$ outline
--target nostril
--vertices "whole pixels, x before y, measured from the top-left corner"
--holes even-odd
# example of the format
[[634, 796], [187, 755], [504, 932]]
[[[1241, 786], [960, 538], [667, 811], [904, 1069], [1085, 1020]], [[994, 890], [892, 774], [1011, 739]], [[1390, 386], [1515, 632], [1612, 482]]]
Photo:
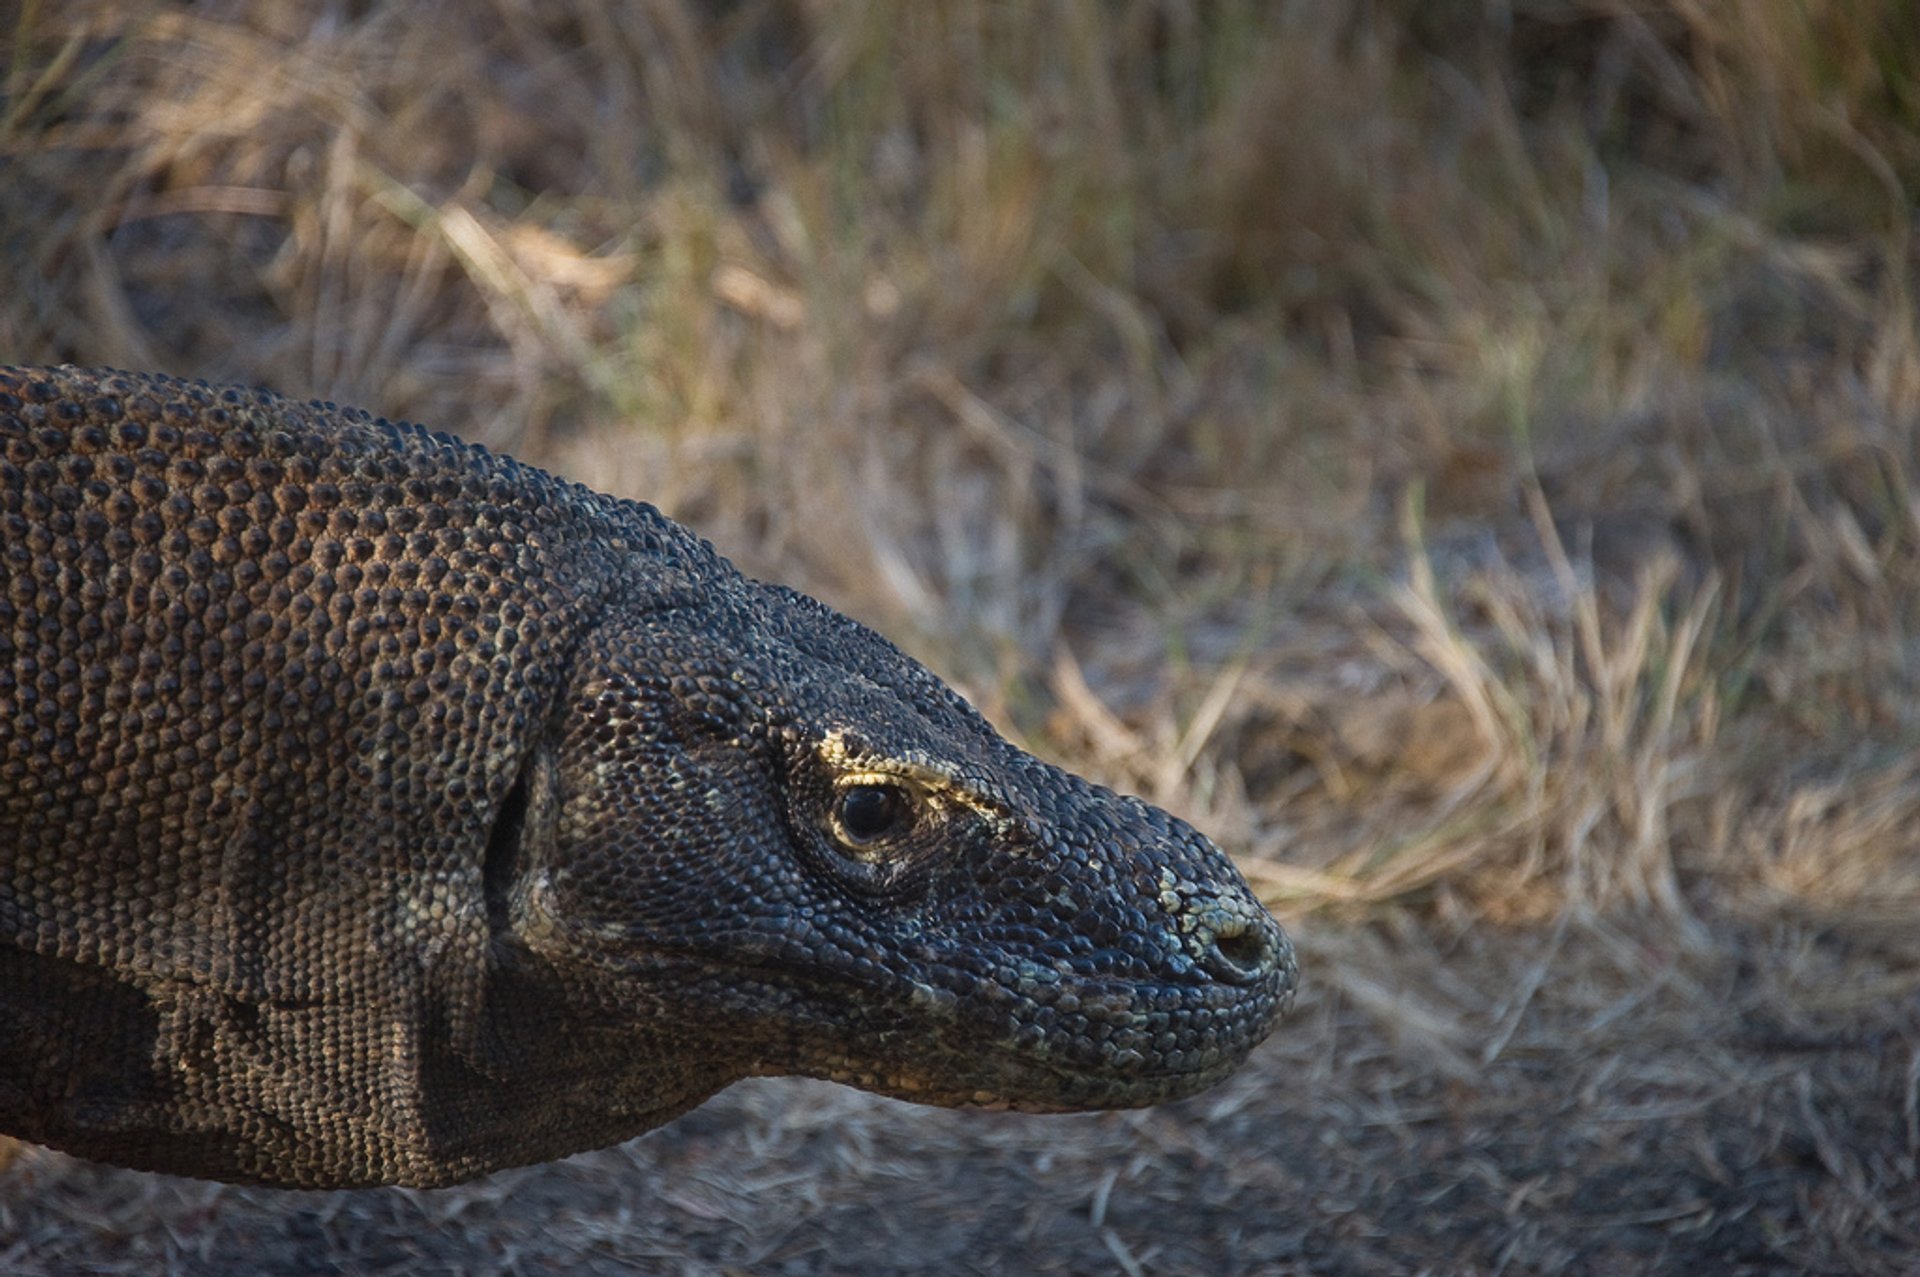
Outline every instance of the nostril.
[[1266, 976], [1273, 966], [1276, 948], [1261, 928], [1239, 925], [1230, 930], [1224, 929], [1216, 933], [1213, 944], [1206, 956], [1205, 964], [1214, 976], [1231, 983], [1250, 983]]

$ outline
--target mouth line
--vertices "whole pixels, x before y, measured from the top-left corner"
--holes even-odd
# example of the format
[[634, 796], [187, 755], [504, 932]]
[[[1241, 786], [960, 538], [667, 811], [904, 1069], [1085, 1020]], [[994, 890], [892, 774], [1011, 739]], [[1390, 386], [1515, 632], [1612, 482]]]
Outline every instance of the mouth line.
[[[944, 990], [952, 1000], [913, 1006], [918, 1000], [895, 985], [842, 982], [771, 961], [741, 962], [736, 959], [713, 967], [778, 983], [803, 994], [828, 994], [830, 1001], [844, 1002], [849, 987], [885, 990], [898, 1011], [914, 1010], [936, 1040], [972, 1021], [982, 1029], [965, 1073], [996, 1078], [994, 1085], [932, 1084], [912, 1068], [891, 1075], [888, 1066], [842, 1054], [816, 1059], [811, 1075], [923, 1102], [1036, 1112], [1073, 1112], [1138, 1106], [1195, 1093], [1232, 1074], [1264, 1039], [1286, 1011], [1289, 990], [1236, 999], [1244, 1013], [1231, 1018], [1231, 1041], [1210, 1043], [1216, 1053], [1212, 1060], [1146, 1068], [1144, 1056], [1131, 1064], [1095, 1057], [1077, 1061], [1065, 1057], [1064, 1043], [1021, 1042], [1016, 1035], [1029, 1022], [1005, 1020], [1006, 1009]], [[1173, 994], [1180, 1002], [1193, 985], [1124, 985], [1137, 999], [1142, 989], [1149, 991], [1149, 1004], [1105, 1021], [1115, 1030], [1147, 1030], [1149, 1016], [1169, 1009], [1165, 1002], [1153, 1003], [1151, 993]], [[1002, 1091], [1021, 1076], [1045, 1084], [1039, 1090], [1064, 1095], [1084, 1087], [1090, 1092], [1085, 1100], [1011, 1099]], [[954, 1059], [951, 1042], [931, 1048], [932, 1054]], [[1050, 1004], [1024, 997], [1028, 1006], [1050, 1008]], [[1226, 1007], [1204, 1006], [1218, 1016]], [[1118, 991], [1113, 985], [1094, 993]], [[1208, 1049], [1196, 1045], [1190, 1055]]]
[[[1118, 1015], [1129, 1021], [1176, 1009], [1203, 1010], [1248, 1022], [1279, 1017], [1291, 1001], [1296, 982], [1288, 971], [1278, 969], [1272, 978], [1242, 986], [1211, 979], [1199, 981], [1132, 980], [1110, 976], [1069, 976], [1051, 965], [1027, 958], [1015, 958], [1016, 970], [1040, 974], [1024, 988], [978, 976], [961, 967], [946, 968], [1030, 1005], [1057, 1011], [1062, 997], [1073, 996], [1083, 1005], [1101, 1005], [1108, 1016]], [[1000, 998], [981, 999], [935, 980], [918, 980], [897, 973], [891, 980], [877, 980], [853, 971], [822, 972], [774, 953], [744, 957], [736, 951], [725, 955], [690, 947], [654, 951], [718, 970], [764, 976], [810, 991], [831, 994], [857, 987], [895, 995], [904, 989], [929, 992], [950, 1005], [973, 1003], [990, 1009]], [[1104, 1004], [1115, 997], [1124, 999], [1127, 1009], [1122, 1012]]]

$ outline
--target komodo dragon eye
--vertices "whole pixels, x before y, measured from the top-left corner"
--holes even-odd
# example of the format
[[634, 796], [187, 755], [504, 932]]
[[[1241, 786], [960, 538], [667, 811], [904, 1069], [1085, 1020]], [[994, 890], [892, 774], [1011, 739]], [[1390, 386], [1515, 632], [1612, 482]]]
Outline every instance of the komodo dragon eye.
[[842, 840], [854, 847], [861, 847], [887, 837], [900, 835], [912, 827], [915, 811], [915, 798], [902, 786], [884, 783], [862, 783], [849, 786], [841, 792], [835, 812], [835, 823]]

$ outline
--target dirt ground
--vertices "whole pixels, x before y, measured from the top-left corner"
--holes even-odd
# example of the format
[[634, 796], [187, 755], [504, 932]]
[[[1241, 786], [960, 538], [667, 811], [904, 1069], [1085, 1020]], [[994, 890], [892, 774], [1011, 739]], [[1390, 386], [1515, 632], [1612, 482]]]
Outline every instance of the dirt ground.
[[[1569, 1006], [1545, 983], [1525, 1024], [1490, 1066], [1390, 1038], [1326, 977], [1338, 960], [1390, 972], [1415, 954], [1327, 949], [1308, 936], [1316, 978], [1295, 1020], [1234, 1080], [1202, 1098], [1143, 1112], [1059, 1117], [926, 1110], [822, 1084], [786, 1080], [745, 1083], [674, 1125], [625, 1146], [448, 1190], [297, 1193], [250, 1190], [97, 1167], [42, 1151], [24, 1151], [0, 1177], [0, 1261], [9, 1272], [404, 1273], [541, 1272], [1413, 1273], [1912, 1272], [1920, 1194], [1914, 1179], [1916, 1052], [1909, 1006], [1861, 1023], [1782, 1022], [1752, 967], [1690, 972], [1615, 938], [1565, 938], [1556, 961], [1668, 970], [1608, 1007]], [[1472, 968], [1539, 962], [1539, 938], [1508, 937], [1466, 955]], [[1634, 1032], [1633, 1022], [1677, 1023], [1673, 1002], [1695, 1023], [1682, 1035]], [[1701, 1024], [1694, 981], [1706, 980], [1720, 1013]]]
[[1920, 31], [1905, 0], [1712, 7], [1684, 0], [1298, 5], [1249, 0], [815, 5], [797, 0], [0, 1], [0, 362], [109, 364], [272, 386], [447, 428], [686, 520], [752, 573], [804, 587], [907, 645], [1032, 750], [1177, 811], [1218, 839], [1301, 943], [1300, 1007], [1242, 1073], [1204, 1097], [1148, 1111], [1057, 1117], [924, 1110], [804, 1081], [753, 1081], [636, 1143], [439, 1192], [278, 1193], [151, 1177], [14, 1145], [0, 1173], [0, 1272], [1920, 1273], [1920, 121]]

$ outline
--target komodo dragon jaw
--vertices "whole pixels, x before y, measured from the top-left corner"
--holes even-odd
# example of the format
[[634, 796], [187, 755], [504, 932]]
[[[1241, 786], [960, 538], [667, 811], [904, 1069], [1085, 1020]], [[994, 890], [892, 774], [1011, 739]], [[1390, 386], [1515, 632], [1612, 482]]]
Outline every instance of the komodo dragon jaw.
[[1185, 823], [1017, 751], [949, 688], [882, 638], [799, 593], [745, 579], [695, 536], [647, 506], [602, 496], [451, 438], [326, 405], [154, 376], [70, 369], [0, 370], [0, 1130], [110, 1162], [206, 1177], [313, 1187], [445, 1183], [613, 1142], [660, 1124], [745, 1075], [809, 1074], [923, 1102], [1055, 1110], [1145, 1104], [1188, 1094], [1225, 1077], [1272, 1029], [1293, 996], [1293, 950], [1223, 853]]

